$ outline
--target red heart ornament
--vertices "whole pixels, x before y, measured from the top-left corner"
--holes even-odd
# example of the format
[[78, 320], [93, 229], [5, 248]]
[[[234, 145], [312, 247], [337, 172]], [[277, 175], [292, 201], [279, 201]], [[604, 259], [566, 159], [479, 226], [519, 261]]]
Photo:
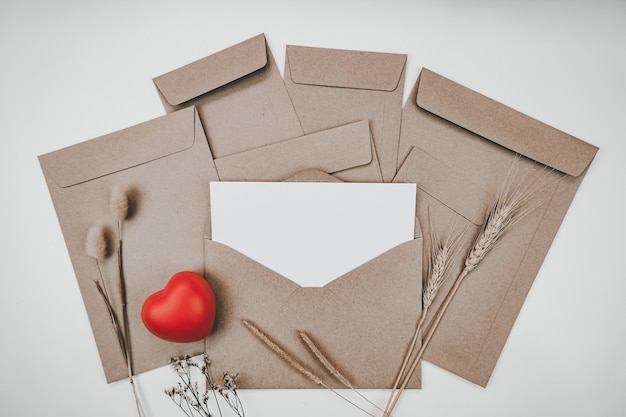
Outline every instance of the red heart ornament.
[[173, 342], [184, 343], [201, 340], [211, 332], [215, 320], [216, 310], [216, 303], [213, 290], [204, 277], [194, 272], [184, 271], [176, 274], [170, 279], [165, 288], [149, 296], [145, 301], [142, 307], [141, 315], [143, 323], [150, 332], [162, 339]]

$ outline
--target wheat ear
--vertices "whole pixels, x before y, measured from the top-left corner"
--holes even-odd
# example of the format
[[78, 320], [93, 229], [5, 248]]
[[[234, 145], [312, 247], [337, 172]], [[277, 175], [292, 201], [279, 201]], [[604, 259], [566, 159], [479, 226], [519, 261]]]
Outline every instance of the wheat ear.
[[439, 290], [447, 278], [451, 258], [452, 260], [458, 251], [464, 231], [455, 235], [449, 234], [445, 240], [440, 240], [432, 223], [429, 215], [431, 251], [429, 262], [428, 276], [422, 298], [422, 309], [415, 330], [390, 394], [386, 407], [389, 407], [401, 381], [405, 378], [409, 379], [412, 373], [405, 376], [405, 372], [410, 359], [414, 352], [423, 325], [430, 306], [436, 297]]
[[504, 180], [503, 185], [468, 253], [465, 260], [464, 267], [436, 313], [424, 337], [422, 345], [413, 361], [409, 370], [392, 402], [386, 407], [385, 416], [390, 416], [402, 392], [408, 383], [410, 376], [418, 365], [452, 299], [453, 299], [463, 281], [471, 271], [473, 271], [508, 230], [541, 204], [544, 200], [534, 198], [539, 189], [534, 189], [530, 186], [523, 186], [521, 181], [516, 181], [517, 167], [515, 162]]

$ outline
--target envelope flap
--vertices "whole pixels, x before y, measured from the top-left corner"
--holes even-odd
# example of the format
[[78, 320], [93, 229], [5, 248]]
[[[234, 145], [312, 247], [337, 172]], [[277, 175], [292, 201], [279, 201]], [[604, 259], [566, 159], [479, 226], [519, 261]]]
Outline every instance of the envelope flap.
[[39, 157], [42, 167], [59, 187], [68, 187], [164, 157], [187, 149], [194, 145], [195, 137], [195, 107], [190, 107], [126, 129], [43, 155]]
[[406, 55], [400, 54], [356, 51], [319, 48], [288, 45], [286, 51], [288, 65], [293, 83], [301, 84], [385, 91], [393, 91], [397, 89], [405, 67]]
[[263, 33], [250, 39], [157, 77], [152, 80], [170, 105], [178, 105], [218, 88], [243, 77], [266, 66], [268, 61], [266, 40]]
[[419, 107], [504, 147], [571, 176], [579, 176], [590, 163], [597, 152], [598, 148], [517, 111], [424, 68], [420, 74], [416, 101]]
[[311, 167], [331, 173], [368, 164], [372, 161], [374, 157], [371, 142], [371, 137], [368, 120], [364, 120], [321, 131], [232, 155], [216, 159], [215, 163], [222, 181], [274, 181], [284, 178]]
[[[354, 301], [357, 296], [354, 292], [354, 288], [369, 288], [368, 294], [359, 294], [358, 297], [371, 297], [380, 296], [390, 289], [390, 285], [402, 285], [408, 282], [417, 284], [421, 282], [421, 257], [423, 243], [421, 239], [414, 239], [403, 243], [389, 250], [325, 285], [325, 288], [340, 297], [346, 295]], [[410, 287], [405, 290], [411, 291]]]
[[413, 147], [393, 182], [407, 182], [417, 184], [418, 189], [427, 194], [477, 226], [482, 225], [486, 209], [485, 202], [492, 201], [493, 197], [463, 176], [455, 172], [453, 168], [438, 160], [417, 147]]

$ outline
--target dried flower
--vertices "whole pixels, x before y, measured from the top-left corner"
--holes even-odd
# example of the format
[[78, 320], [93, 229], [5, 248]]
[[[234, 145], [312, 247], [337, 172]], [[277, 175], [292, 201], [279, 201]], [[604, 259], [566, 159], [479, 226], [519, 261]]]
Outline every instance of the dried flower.
[[111, 192], [110, 203], [110, 210], [114, 217], [118, 222], [122, 222], [126, 219], [128, 214], [129, 202], [127, 193], [118, 186], [114, 186]]
[[88, 231], [86, 238], [86, 243], [85, 247], [87, 255], [101, 262], [106, 256], [107, 252], [107, 243], [104, 231], [102, 227], [92, 226]]
[[[205, 353], [200, 361], [196, 361], [188, 355], [182, 358], [171, 358], [170, 363], [174, 371], [181, 380], [173, 387], [163, 391], [188, 417], [197, 415], [204, 417], [213, 416], [208, 405], [210, 397], [209, 392], [212, 392], [220, 417], [222, 413], [216, 392], [238, 417], [244, 417], [244, 412], [242, 404], [236, 390], [236, 379], [238, 374], [233, 375], [227, 372], [223, 374], [223, 387], [213, 383], [209, 369], [210, 361]], [[206, 388], [201, 392], [198, 381], [194, 379], [198, 371], [204, 378]]]
[[228, 373], [224, 373], [223, 376], [223, 380], [224, 388], [228, 390], [232, 391], [236, 390], [237, 386], [236, 384], [236, 380], [239, 374], [235, 374], [235, 375]]

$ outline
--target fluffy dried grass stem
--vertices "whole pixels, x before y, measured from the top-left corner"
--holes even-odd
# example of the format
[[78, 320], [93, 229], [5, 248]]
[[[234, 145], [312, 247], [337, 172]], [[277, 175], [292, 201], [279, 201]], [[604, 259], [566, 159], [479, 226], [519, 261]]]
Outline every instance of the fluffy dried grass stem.
[[124, 271], [123, 254], [123, 226], [124, 222], [128, 216], [129, 205], [129, 201], [127, 192], [118, 186], [114, 186], [111, 191], [109, 202], [109, 208], [111, 213], [117, 222], [118, 236], [118, 242], [117, 253], [119, 280], [118, 283], [122, 309], [123, 335], [126, 348], [124, 352], [129, 380], [132, 385], [138, 407], [139, 414], [143, 415], [137, 395], [133, 375], [134, 374], [131, 347], [129, 321], [127, 303], [127, 291]]
[[91, 226], [88, 231], [85, 243], [85, 248], [87, 255], [99, 261], [103, 261], [106, 256], [107, 252], [107, 245], [106, 238], [104, 232], [102, 228], [97, 226]]
[[146, 416], [139, 397], [133, 375], [133, 371], [127, 303], [126, 283], [124, 274], [122, 234], [124, 221], [128, 215], [129, 202], [127, 194], [118, 187], [114, 187], [110, 195], [109, 206], [111, 213], [117, 221], [118, 238], [117, 253], [118, 272], [119, 276], [118, 289], [121, 301], [122, 313], [122, 319], [121, 323], [111, 301], [99, 263], [107, 256], [107, 240], [103, 229], [94, 227], [89, 229], [86, 241], [86, 251], [88, 255], [96, 259], [101, 281], [96, 280], [95, 285], [104, 302], [123, 355], [130, 383], [132, 388], [139, 417]]
[[288, 353], [279, 345], [275, 342], [257, 327], [249, 321], [244, 319], [242, 322], [253, 334], [287, 363], [311, 381], [318, 385], [325, 386], [322, 379], [304, 366]]
[[353, 387], [349, 380], [332, 364], [311, 339], [305, 332], [299, 330], [298, 333], [301, 338], [305, 343], [309, 349], [315, 356], [322, 365], [342, 384], [347, 388], [353, 388]]
[[268, 347], [288, 364], [304, 376], [316, 384], [330, 390], [332, 392], [343, 400], [350, 404], [371, 417], [375, 417], [375, 416], [350, 400], [325, 383], [322, 379], [303, 365], [291, 355], [282, 348], [279, 344], [274, 341], [256, 326], [249, 321], [243, 318], [242, 322], [247, 328], [252, 333]]
[[345, 387], [352, 390], [357, 395], [374, 407], [380, 411], [385, 411], [378, 406], [357, 390], [353, 385], [332, 363], [322, 351], [318, 347], [308, 335], [306, 332], [298, 330], [298, 334], [316, 358], [325, 368], [333, 376]]
[[118, 185], [112, 188], [109, 204], [110, 210], [114, 217], [118, 222], [123, 222], [127, 218], [128, 214], [129, 205], [129, 201], [127, 193], [121, 188]]

